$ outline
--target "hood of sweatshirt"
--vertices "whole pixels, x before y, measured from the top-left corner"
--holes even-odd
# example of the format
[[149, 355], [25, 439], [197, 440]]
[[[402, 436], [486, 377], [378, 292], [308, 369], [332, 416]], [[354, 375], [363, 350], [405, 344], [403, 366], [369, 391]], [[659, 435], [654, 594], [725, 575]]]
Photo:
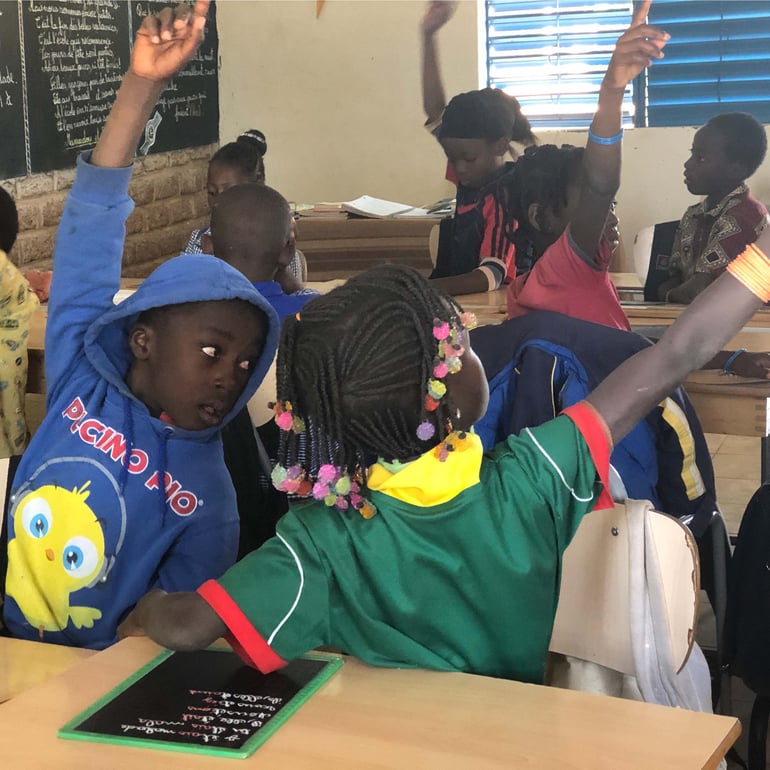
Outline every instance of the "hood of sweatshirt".
[[136, 400], [125, 382], [126, 375], [133, 359], [128, 340], [130, 330], [141, 313], [153, 308], [184, 303], [241, 299], [257, 306], [266, 316], [268, 324], [264, 348], [243, 392], [221, 424], [193, 433], [202, 438], [217, 432], [243, 408], [257, 389], [273, 360], [277, 346], [280, 322], [275, 310], [240, 272], [218, 258], [206, 255], [193, 255], [183, 254], [162, 264], [145, 280], [133, 294], [95, 320], [87, 330], [84, 341], [85, 353], [89, 361], [101, 376], [128, 398]]

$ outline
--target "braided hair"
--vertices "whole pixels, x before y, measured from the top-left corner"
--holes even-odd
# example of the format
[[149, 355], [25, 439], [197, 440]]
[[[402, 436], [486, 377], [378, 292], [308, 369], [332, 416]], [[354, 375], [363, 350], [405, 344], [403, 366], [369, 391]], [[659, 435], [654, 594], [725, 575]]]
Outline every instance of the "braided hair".
[[537, 142], [529, 121], [523, 113], [520, 104], [516, 98], [502, 90], [493, 88], [482, 89], [459, 94], [452, 98], [444, 110], [441, 125], [438, 130], [437, 139], [452, 138], [473, 138], [494, 141], [504, 138], [509, 142], [515, 142], [525, 145], [531, 145]]
[[508, 237], [514, 242], [518, 263], [519, 256], [533, 264], [541, 254], [534, 254], [533, 236], [534, 230], [529, 219], [529, 208], [534, 202], [550, 209], [558, 215], [567, 203], [568, 187], [577, 181], [581, 171], [584, 148], [568, 145], [559, 146], [549, 144], [525, 148], [524, 152], [516, 161], [512, 171], [501, 178], [500, 185], [502, 193], [499, 198], [503, 203], [503, 214], [508, 230]]
[[[349, 279], [347, 283], [305, 305], [300, 318], [290, 317], [284, 321], [277, 362], [277, 391], [279, 402], [289, 402], [295, 414], [303, 420], [305, 429], [300, 435], [282, 430], [278, 464], [286, 467], [301, 463], [311, 473], [327, 463], [341, 468], [352, 476], [377, 457], [400, 461], [412, 459], [444, 440], [451, 430], [452, 405], [447, 394], [429, 416], [425, 409], [425, 392], [437, 355], [437, 341], [433, 335], [434, 321], [448, 322], [458, 317], [462, 309], [450, 298], [434, 288], [417, 271], [403, 266], [383, 265]], [[435, 420], [435, 435], [427, 442], [417, 437], [417, 426], [426, 419]]]
[[247, 180], [261, 183], [265, 182], [265, 173], [264, 156], [267, 151], [267, 143], [264, 134], [256, 129], [249, 129], [237, 137], [236, 141], [225, 144], [216, 151], [210, 160], [210, 164], [218, 163], [232, 167], [238, 170]]

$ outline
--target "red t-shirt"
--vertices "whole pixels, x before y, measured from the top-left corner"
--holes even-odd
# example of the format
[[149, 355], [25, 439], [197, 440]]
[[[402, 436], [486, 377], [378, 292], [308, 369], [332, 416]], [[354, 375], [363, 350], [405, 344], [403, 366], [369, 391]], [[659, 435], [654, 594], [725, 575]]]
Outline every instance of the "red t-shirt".
[[620, 305], [617, 291], [608, 274], [608, 269], [612, 254], [608, 243], [602, 241], [596, 256], [596, 266], [591, 266], [577, 254], [571, 242], [568, 227], [558, 240], [548, 248], [529, 272], [514, 279], [507, 288], [508, 317], [517, 317], [534, 310], [548, 310], [599, 324], [630, 331], [630, 323]]

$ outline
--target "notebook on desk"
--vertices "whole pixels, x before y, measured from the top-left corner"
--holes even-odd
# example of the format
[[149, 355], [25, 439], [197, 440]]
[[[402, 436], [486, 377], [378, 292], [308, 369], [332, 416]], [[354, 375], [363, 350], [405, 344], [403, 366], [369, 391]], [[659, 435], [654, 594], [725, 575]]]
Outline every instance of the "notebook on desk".
[[408, 205], [364, 195], [356, 199], [341, 204], [341, 209], [349, 213], [369, 218], [385, 219], [392, 218], [410, 218], [433, 217], [434, 214], [429, 213], [428, 209], [410, 206]]

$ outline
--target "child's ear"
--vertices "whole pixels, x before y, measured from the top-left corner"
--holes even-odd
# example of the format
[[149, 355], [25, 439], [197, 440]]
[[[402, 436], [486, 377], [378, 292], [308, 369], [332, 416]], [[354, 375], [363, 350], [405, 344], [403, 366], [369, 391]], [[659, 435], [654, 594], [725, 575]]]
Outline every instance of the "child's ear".
[[283, 268], [287, 268], [290, 264], [294, 256], [296, 248], [296, 231], [293, 216], [290, 222], [289, 231], [286, 242], [282, 248], [278, 260], [279, 267]]
[[494, 141], [492, 145], [493, 153], [497, 156], [502, 156], [510, 151], [510, 141], [503, 137]]
[[132, 329], [129, 335], [129, 345], [131, 352], [135, 359], [140, 360], [148, 360], [150, 353], [152, 338], [152, 329], [144, 325], [135, 325]]
[[541, 204], [536, 202], [530, 204], [527, 210], [527, 218], [530, 225], [535, 231], [543, 233], [549, 233], [549, 223], [547, 213], [547, 208]]

